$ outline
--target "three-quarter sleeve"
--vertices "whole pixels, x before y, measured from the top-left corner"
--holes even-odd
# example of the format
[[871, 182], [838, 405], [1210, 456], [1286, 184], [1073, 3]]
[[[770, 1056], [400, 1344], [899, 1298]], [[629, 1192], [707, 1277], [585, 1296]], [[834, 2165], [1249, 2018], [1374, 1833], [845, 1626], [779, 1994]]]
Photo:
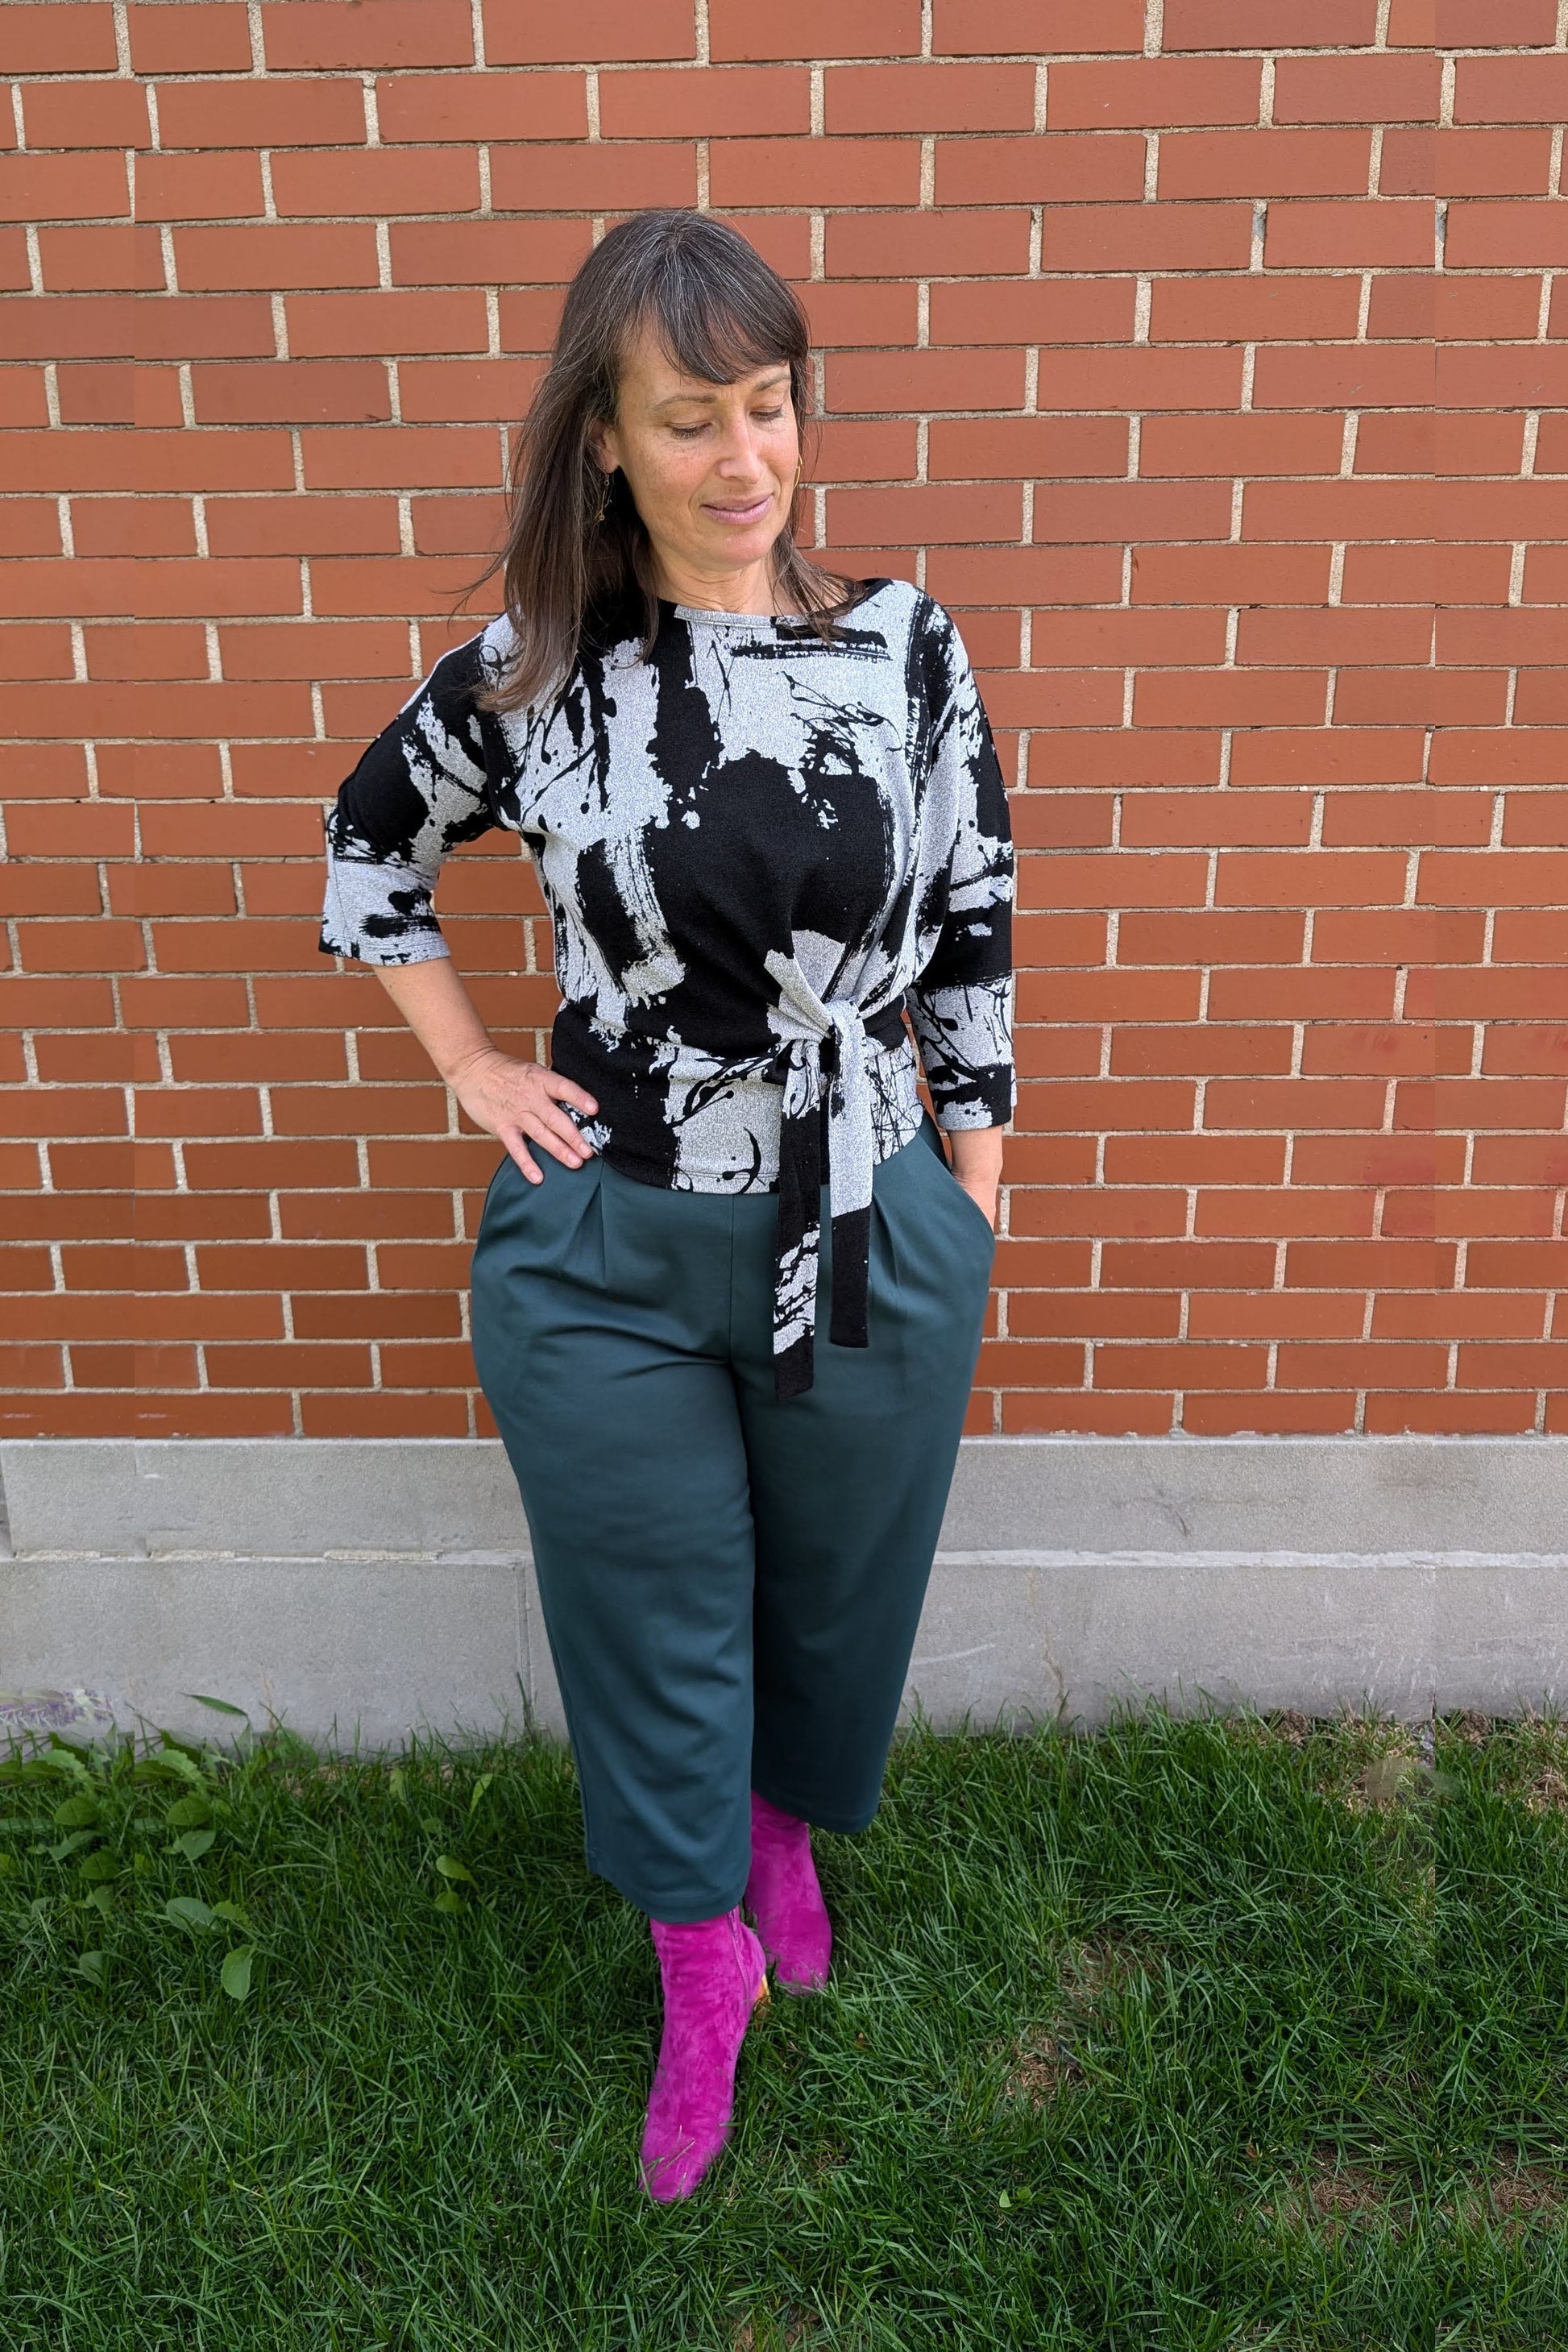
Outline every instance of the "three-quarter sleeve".
[[921, 788], [926, 821], [939, 838], [952, 842], [951, 857], [929, 880], [930, 908], [921, 909], [921, 935], [935, 929], [935, 947], [905, 994], [938, 1125], [948, 1130], [1004, 1125], [1014, 1113], [1016, 1091], [1013, 1044], [1012, 918], [1015, 861], [1005, 782], [984, 703], [965, 648], [950, 614], [931, 601], [920, 665], [927, 707], [926, 769]]
[[450, 955], [432, 905], [441, 864], [455, 845], [476, 838], [500, 822], [487, 789], [486, 735], [470, 695], [482, 672], [480, 635], [445, 654], [362, 756], [323, 814], [326, 862], [325, 892], [319, 946], [321, 951], [379, 964], [403, 964]]

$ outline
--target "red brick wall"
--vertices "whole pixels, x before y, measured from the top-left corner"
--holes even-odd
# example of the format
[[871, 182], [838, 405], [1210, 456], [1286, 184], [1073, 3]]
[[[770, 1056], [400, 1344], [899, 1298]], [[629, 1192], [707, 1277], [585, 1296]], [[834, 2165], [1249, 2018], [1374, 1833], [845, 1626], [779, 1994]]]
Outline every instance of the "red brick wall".
[[[319, 955], [321, 804], [431, 661], [495, 608], [450, 609], [497, 532], [504, 452], [550, 345], [563, 284], [606, 221], [647, 204], [703, 203], [734, 221], [804, 292], [819, 352], [816, 530], [839, 567], [913, 576], [958, 615], [1016, 792], [1021, 1099], [975, 1430], [1567, 1431], [1568, 800], [1562, 616], [1568, 569], [1568, 206], [1560, 192], [1568, 9], [1552, 0], [222, 0], [121, 5], [0, 8], [0, 62], [17, 95], [0, 122], [4, 491], [4, 1192], [8, 1334], [0, 1429], [26, 1433], [490, 1433], [463, 1324], [468, 1246], [497, 1145], [461, 1122], [374, 977]], [[497, 835], [450, 862], [437, 905], [487, 1021], [510, 1051], [536, 1051], [553, 1009], [547, 929], [518, 844]]]

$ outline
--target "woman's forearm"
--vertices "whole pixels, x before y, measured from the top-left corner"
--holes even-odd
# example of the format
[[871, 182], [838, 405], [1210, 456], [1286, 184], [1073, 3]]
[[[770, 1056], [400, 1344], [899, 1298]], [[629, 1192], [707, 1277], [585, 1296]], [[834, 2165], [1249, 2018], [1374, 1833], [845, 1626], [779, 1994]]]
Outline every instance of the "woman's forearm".
[[450, 955], [407, 963], [374, 966], [391, 998], [417, 1037], [444, 1082], [451, 1087], [458, 1071], [477, 1055], [495, 1049]]
[[982, 1129], [962, 1129], [948, 1130], [953, 1172], [966, 1184], [996, 1185], [1000, 1181], [1003, 1161], [1004, 1128], [994, 1126]]

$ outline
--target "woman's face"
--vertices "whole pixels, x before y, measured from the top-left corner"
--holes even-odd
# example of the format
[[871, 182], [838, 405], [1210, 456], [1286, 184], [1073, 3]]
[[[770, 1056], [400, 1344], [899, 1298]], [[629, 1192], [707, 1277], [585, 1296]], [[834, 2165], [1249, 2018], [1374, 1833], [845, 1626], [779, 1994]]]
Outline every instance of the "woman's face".
[[620, 381], [618, 420], [594, 435], [595, 452], [606, 469], [619, 464], [659, 561], [670, 575], [714, 579], [748, 569], [763, 559], [788, 520], [800, 450], [788, 363], [771, 362], [725, 385], [680, 373], [646, 327], [627, 352]]

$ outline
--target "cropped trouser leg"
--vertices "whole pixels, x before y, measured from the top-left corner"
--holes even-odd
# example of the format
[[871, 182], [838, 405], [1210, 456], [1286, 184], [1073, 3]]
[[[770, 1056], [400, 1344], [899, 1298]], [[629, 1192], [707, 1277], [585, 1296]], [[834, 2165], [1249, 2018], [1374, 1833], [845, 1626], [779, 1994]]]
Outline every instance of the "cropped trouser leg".
[[831, 1240], [825, 1215], [815, 1387], [783, 1405], [773, 1401], [771, 1338], [774, 1196], [692, 1194], [637, 1184], [595, 1157], [578, 1171], [537, 1153], [545, 1181], [533, 1187], [504, 1159], [488, 1193], [472, 1265], [474, 1357], [528, 1516], [545, 1626], [580, 1781], [587, 1864], [656, 1918], [710, 1917], [740, 1901], [750, 1864], [750, 1787], [828, 1830], [858, 1830], [875, 1814], [978, 1351], [994, 1247], [986, 1221], [949, 1173], [929, 1121], [920, 1138], [875, 1170], [867, 1349], [838, 1349], [826, 1339]]

